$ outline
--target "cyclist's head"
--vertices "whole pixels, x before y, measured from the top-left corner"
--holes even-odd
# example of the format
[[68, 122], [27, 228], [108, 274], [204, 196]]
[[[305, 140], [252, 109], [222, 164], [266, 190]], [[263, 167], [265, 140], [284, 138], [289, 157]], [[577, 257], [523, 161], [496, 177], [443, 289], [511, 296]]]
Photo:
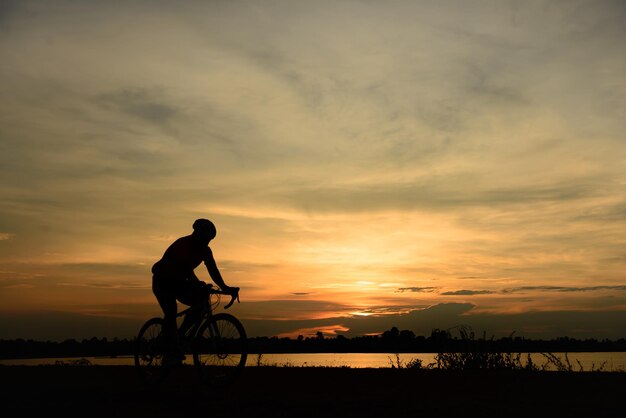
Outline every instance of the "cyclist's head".
[[193, 230], [194, 230], [193, 234], [208, 240], [209, 241], [216, 237], [216, 228], [214, 224], [210, 221], [206, 219], [197, 219], [193, 224]]

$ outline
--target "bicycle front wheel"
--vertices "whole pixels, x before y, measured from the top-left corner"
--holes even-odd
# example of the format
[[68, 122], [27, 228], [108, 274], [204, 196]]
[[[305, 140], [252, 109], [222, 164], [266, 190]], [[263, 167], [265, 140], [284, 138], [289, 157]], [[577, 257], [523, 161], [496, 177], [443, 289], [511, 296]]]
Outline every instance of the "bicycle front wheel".
[[143, 325], [138, 334], [135, 344], [135, 350], [134, 357], [135, 367], [140, 377], [147, 383], [157, 383], [165, 377], [166, 370], [163, 366], [163, 358], [165, 351], [165, 344], [163, 336], [163, 319], [157, 317], [149, 320]]
[[230, 314], [220, 313], [209, 318], [199, 329], [194, 344], [194, 364], [202, 380], [207, 383], [219, 384], [231, 382], [242, 370], [246, 363], [247, 355], [247, 339], [244, 327], [239, 320]]

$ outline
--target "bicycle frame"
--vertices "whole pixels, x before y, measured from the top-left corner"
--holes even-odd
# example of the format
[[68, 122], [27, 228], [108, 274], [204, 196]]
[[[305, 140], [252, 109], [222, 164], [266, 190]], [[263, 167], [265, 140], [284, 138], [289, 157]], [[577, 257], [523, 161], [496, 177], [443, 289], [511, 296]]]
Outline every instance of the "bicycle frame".
[[[207, 293], [207, 299], [203, 302], [199, 318], [192, 324], [190, 328], [186, 331], [184, 336], [192, 337], [196, 335], [203, 323], [211, 318], [213, 314], [213, 305], [210, 298], [214, 295], [218, 297], [222, 295], [228, 294], [220, 290], [209, 289]], [[176, 318], [185, 316], [195, 308], [189, 307], [176, 314]], [[235, 299], [239, 301], [238, 291], [235, 295], [231, 295], [231, 300], [225, 307], [226, 310], [234, 303]], [[215, 306], [219, 305], [219, 298], [215, 305]]]
[[[210, 303], [209, 297], [200, 310], [200, 314], [198, 318], [189, 328], [182, 337], [191, 337], [195, 336], [201, 326], [204, 322], [212, 316], [212, 309]], [[176, 317], [184, 317], [195, 308], [189, 307], [178, 313]], [[176, 328], [180, 331], [180, 326]]]

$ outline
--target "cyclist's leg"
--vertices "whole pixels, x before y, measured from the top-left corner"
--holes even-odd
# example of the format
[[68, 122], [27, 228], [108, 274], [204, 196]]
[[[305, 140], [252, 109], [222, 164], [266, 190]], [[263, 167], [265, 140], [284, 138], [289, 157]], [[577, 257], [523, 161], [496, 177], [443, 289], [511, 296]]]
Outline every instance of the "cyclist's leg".
[[200, 311], [196, 309], [192, 305], [192, 307], [185, 315], [182, 323], [178, 330], [178, 334], [180, 337], [184, 336], [187, 332], [200, 317], [201, 313]]
[[176, 324], [177, 306], [175, 292], [172, 291], [167, 279], [160, 279], [155, 277], [153, 281], [153, 291], [164, 314], [163, 334], [165, 341], [166, 354], [175, 357], [179, 357], [180, 346]]
[[192, 282], [186, 281], [177, 290], [177, 299], [182, 303], [191, 307], [191, 308], [187, 313], [184, 318], [179, 331], [180, 335], [184, 335], [193, 325], [196, 322], [200, 319], [201, 315], [203, 299], [206, 299], [206, 295], [203, 288]]

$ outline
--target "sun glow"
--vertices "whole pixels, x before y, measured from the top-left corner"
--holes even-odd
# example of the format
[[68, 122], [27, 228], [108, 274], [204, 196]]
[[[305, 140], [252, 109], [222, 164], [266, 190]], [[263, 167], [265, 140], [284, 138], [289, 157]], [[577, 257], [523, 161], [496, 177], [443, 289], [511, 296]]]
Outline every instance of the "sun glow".
[[307, 338], [316, 337], [314, 338], [327, 337], [331, 337], [336, 336], [349, 331], [350, 329], [342, 325], [333, 325], [329, 326], [323, 326], [311, 328], [301, 328], [290, 332], [284, 333], [278, 335], [279, 338], [292, 338], [294, 339], [300, 336]]

